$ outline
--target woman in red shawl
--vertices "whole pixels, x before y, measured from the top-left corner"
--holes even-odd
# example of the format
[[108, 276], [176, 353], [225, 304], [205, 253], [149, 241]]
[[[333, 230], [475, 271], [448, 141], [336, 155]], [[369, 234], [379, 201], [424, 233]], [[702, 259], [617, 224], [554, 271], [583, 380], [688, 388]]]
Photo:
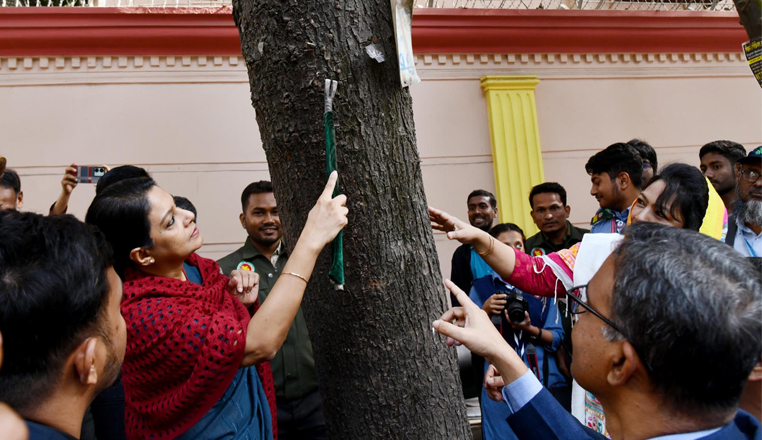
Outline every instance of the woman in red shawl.
[[[157, 186], [150, 177], [128, 179], [112, 184], [97, 195], [87, 212], [86, 221], [100, 228], [114, 248], [116, 269], [124, 281], [122, 313], [127, 324], [128, 338], [123, 373], [126, 427], [128, 439], [167, 439], [182, 438], [205, 439], [276, 439], [274, 389], [268, 362], [280, 348], [295, 317], [319, 252], [330, 242], [347, 223], [346, 196], [331, 197], [338, 176], [334, 172], [313, 209], [282, 273], [280, 278], [261, 307], [256, 302], [258, 274], [234, 270], [231, 279], [220, 273], [218, 263], [194, 254], [204, 242], [191, 213], [176, 207], [172, 196]], [[250, 305], [255, 313], [251, 317], [246, 307]]]

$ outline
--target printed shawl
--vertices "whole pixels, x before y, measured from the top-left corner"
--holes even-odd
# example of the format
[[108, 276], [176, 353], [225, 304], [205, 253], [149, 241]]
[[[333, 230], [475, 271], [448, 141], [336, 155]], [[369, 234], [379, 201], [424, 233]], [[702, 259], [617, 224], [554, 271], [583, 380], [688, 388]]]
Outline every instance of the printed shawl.
[[[124, 273], [124, 293], [121, 308], [127, 327], [127, 346], [123, 368], [126, 407], [125, 411], [127, 438], [132, 439], [166, 439], [175, 438], [196, 424], [221, 398], [231, 383], [239, 368], [244, 355], [247, 327], [250, 316], [244, 305], [225, 290], [229, 278], [222, 275], [216, 262], [192, 254], [186, 261], [199, 268], [203, 281], [202, 285], [170, 278], [152, 276], [129, 268]], [[273, 438], [277, 440], [276, 433], [275, 393], [269, 362], [263, 362], [256, 367], [269, 402], [272, 418]]]

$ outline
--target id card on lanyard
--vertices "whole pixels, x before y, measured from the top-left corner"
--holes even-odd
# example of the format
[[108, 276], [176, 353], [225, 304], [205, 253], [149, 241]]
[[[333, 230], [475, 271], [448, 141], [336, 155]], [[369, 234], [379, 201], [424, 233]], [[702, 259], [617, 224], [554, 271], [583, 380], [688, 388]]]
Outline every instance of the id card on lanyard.
[[743, 233], [743, 231], [740, 231], [745, 244], [749, 253], [750, 257], [756, 258], [758, 256], [749, 242]]

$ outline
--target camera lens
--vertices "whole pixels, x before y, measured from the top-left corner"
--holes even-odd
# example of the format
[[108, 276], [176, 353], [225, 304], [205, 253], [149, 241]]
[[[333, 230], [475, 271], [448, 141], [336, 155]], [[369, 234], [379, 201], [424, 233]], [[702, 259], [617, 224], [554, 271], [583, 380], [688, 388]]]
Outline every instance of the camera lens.
[[512, 323], [517, 324], [522, 323], [525, 319], [525, 315], [523, 307], [519, 304], [513, 303], [509, 307], [507, 312], [510, 320]]

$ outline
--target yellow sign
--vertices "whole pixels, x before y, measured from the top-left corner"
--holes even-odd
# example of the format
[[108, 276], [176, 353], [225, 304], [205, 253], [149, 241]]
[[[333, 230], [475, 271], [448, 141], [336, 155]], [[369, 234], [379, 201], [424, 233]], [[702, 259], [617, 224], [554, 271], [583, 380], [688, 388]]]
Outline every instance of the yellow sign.
[[754, 76], [762, 88], [762, 37], [743, 44], [744, 53]]

